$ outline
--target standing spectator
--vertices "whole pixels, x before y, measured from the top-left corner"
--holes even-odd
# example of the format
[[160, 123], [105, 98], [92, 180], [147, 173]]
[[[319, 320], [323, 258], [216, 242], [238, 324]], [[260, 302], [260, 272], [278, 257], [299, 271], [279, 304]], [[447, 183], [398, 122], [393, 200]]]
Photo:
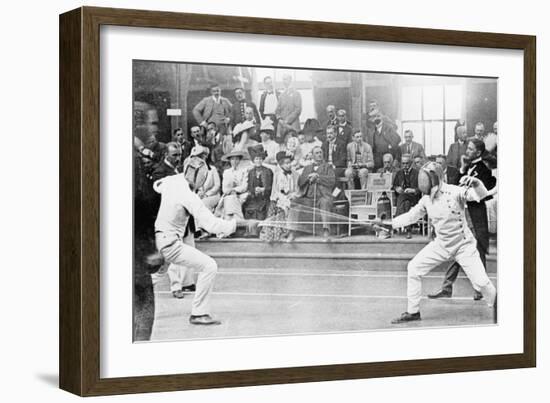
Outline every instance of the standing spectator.
[[458, 126], [456, 130], [457, 140], [456, 142], [450, 145], [447, 155], [447, 164], [456, 168], [460, 167], [461, 156], [465, 155], [467, 146], [466, 142], [467, 134], [466, 126]]
[[347, 168], [345, 171], [345, 176], [348, 180], [348, 189], [355, 189], [354, 180], [357, 176], [360, 179], [361, 189], [366, 189], [368, 172], [374, 168], [374, 160], [371, 146], [367, 142], [363, 141], [363, 134], [358, 129], [353, 135], [353, 141], [347, 145]]
[[322, 143], [323, 156], [325, 161], [334, 168], [336, 178], [343, 177], [347, 166], [347, 156], [346, 143], [336, 135], [336, 130], [334, 126], [328, 126], [326, 130], [326, 140]]
[[394, 126], [386, 122], [380, 115], [374, 118], [374, 131], [372, 137], [372, 145], [374, 157], [375, 169], [382, 167], [382, 158], [384, 154], [388, 153], [392, 154], [393, 158], [398, 161], [400, 160], [400, 147], [399, 149], [400, 138], [395, 129]]
[[336, 130], [337, 138], [344, 142], [345, 145], [349, 144], [352, 140], [353, 128], [351, 124], [347, 120], [347, 113], [344, 109], [340, 109], [337, 113], [337, 121]]
[[215, 122], [218, 129], [223, 135], [227, 132], [228, 126], [231, 120], [231, 113], [232, 107], [231, 103], [228, 99], [221, 96], [221, 87], [217, 84], [213, 84], [210, 88], [211, 96], [203, 98], [193, 109], [192, 113], [197, 123], [206, 130], [208, 122]]
[[386, 126], [392, 127], [396, 132], [397, 126], [394, 121], [387, 116], [382, 113], [376, 100], [371, 100], [368, 105], [366, 127], [365, 139], [371, 146], [375, 143], [373, 142], [377, 124], [376, 122], [379, 118]]
[[[323, 160], [323, 151], [321, 147], [315, 147], [312, 152], [313, 156], [313, 163], [305, 167], [298, 180], [298, 187], [302, 196], [294, 200], [290, 209], [288, 222], [291, 229], [287, 241], [291, 242], [295, 239], [296, 233], [299, 230], [307, 232], [311, 226], [307, 224], [299, 224], [302, 222], [315, 222], [316, 215], [316, 211], [319, 210], [323, 229], [323, 236], [325, 240], [329, 240], [330, 234], [330, 217], [327, 213], [332, 212], [333, 198], [332, 194], [335, 184], [334, 168]], [[306, 206], [305, 210], [302, 206]]]
[[[260, 144], [248, 149], [249, 154], [253, 163], [253, 166], [248, 173], [248, 197], [244, 203], [243, 207], [244, 211], [244, 217], [248, 219], [265, 220], [269, 206], [273, 180], [273, 175], [272, 170], [262, 165], [267, 154], [261, 144]], [[253, 236], [258, 234], [249, 234]]]
[[483, 123], [481, 122], [477, 122], [475, 125], [473, 137], [483, 141], [484, 140], [486, 135], [485, 131], [485, 127]]
[[[258, 130], [261, 122], [261, 120], [256, 106], [253, 102], [246, 100], [245, 90], [240, 87], [234, 90], [236, 101], [231, 108], [231, 125], [234, 126], [247, 120], [252, 120]], [[246, 108], [250, 108], [249, 112]]]
[[[485, 151], [485, 146], [483, 141], [477, 138], [473, 138], [468, 142], [466, 154], [461, 158], [460, 176], [474, 177], [482, 183], [488, 192], [496, 186], [496, 178], [492, 176], [490, 169], [486, 166], [481, 157]], [[483, 266], [486, 271], [486, 257], [489, 246], [489, 241], [488, 220], [486, 202], [492, 199], [492, 195], [488, 195], [479, 201], [471, 201], [467, 202], [467, 208], [476, 242], [477, 250]], [[456, 279], [461, 268], [460, 264], [455, 261], [447, 270], [442, 287], [438, 292], [429, 295], [430, 298], [447, 298], [452, 296], [452, 292], [453, 284]], [[474, 300], [479, 300], [483, 297], [479, 289], [474, 289]]]
[[446, 158], [444, 155], [437, 155], [435, 161], [442, 168], [443, 174], [443, 181], [448, 184], [453, 185], [458, 185], [460, 176], [457, 168], [447, 165]]
[[323, 127], [325, 129], [329, 126], [335, 126], [338, 124], [337, 113], [336, 107], [333, 105], [327, 105], [326, 110], [327, 120], [324, 122]]
[[182, 128], [176, 128], [173, 132], [172, 141], [177, 143], [180, 145], [182, 152], [182, 161], [186, 159], [189, 155], [193, 146], [193, 142], [186, 138], [186, 137]]
[[262, 120], [269, 118], [274, 126], [274, 132], [277, 133], [277, 125], [278, 121], [276, 117], [276, 113], [280, 92], [274, 89], [272, 77], [266, 76], [263, 81], [266, 89], [262, 93], [260, 97], [259, 113]]
[[289, 234], [285, 226], [279, 224], [287, 220], [290, 207], [291, 201], [298, 197], [298, 179], [299, 175], [292, 168], [292, 163], [293, 157], [284, 151], [280, 151], [277, 155], [278, 169], [276, 169], [273, 180], [272, 190], [270, 199], [271, 201], [268, 213], [268, 220], [276, 223], [275, 225], [263, 227], [260, 234], [260, 239], [269, 242], [277, 242]]
[[409, 154], [413, 159], [419, 156], [423, 159], [426, 158], [423, 146], [419, 143], [413, 141], [414, 134], [412, 130], [408, 129], [404, 131], [404, 142], [400, 146], [400, 154]]
[[[412, 167], [411, 155], [406, 154], [402, 156], [401, 168], [395, 175], [393, 182], [393, 186], [394, 190], [397, 194], [397, 204], [396, 215], [398, 216], [407, 212], [418, 202], [420, 194], [418, 187], [418, 171]], [[406, 238], [411, 239], [411, 227], [410, 225], [406, 227]]]
[[284, 142], [285, 136], [290, 129], [299, 130], [300, 128], [300, 116], [302, 108], [302, 102], [300, 93], [291, 86], [292, 78], [290, 74], [285, 74], [283, 77], [283, 84], [285, 88], [279, 97], [279, 101], [276, 110], [276, 116], [278, 123], [276, 141], [281, 144]]

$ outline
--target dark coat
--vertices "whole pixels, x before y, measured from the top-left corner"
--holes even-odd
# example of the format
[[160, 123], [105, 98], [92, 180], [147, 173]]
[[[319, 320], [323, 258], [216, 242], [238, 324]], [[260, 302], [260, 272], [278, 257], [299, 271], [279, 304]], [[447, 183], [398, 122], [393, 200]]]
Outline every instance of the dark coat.
[[176, 175], [174, 174], [178, 173], [177, 168], [176, 169], [166, 164], [167, 163], [163, 160], [155, 165], [153, 168], [152, 173], [152, 180], [153, 182], [159, 179], [161, 179], [167, 176]]
[[455, 142], [449, 146], [447, 157], [447, 164], [456, 168], [460, 167], [461, 160], [461, 156], [466, 154], [467, 142], [460, 144], [459, 142]]
[[388, 153], [392, 154], [394, 160], [400, 161], [400, 157], [401, 155], [399, 145], [401, 139], [397, 133], [393, 126], [384, 123], [381, 128], [381, 132], [375, 131], [372, 138], [372, 145], [374, 157], [375, 168], [379, 168], [383, 166], [382, 158], [384, 154]]
[[236, 101], [232, 104], [231, 109], [231, 125], [234, 126], [238, 123], [242, 123], [245, 119], [244, 112], [246, 107], [251, 107], [253, 110], [254, 118], [258, 127], [261, 123], [260, 115], [256, 106], [253, 102], [245, 100], [243, 101]]
[[[347, 167], [347, 143], [337, 138], [336, 141], [336, 148], [333, 152], [332, 157], [332, 162], [335, 168], [343, 168]], [[329, 151], [329, 144], [327, 140], [322, 143], [323, 156], [325, 161], [328, 161]]]
[[[265, 106], [265, 102], [267, 94], [267, 91], [265, 91], [261, 93], [259, 108], [258, 110], [260, 115], [262, 119], [265, 119], [265, 113], [264, 115]], [[278, 100], [280, 95], [280, 91], [274, 90], [277, 100]], [[277, 122], [272, 122], [275, 123]]]
[[453, 185], [458, 185], [460, 177], [460, 173], [458, 169], [452, 166], [447, 166], [446, 173], [445, 172], [447, 183]]
[[332, 193], [336, 182], [334, 169], [330, 164], [323, 162], [317, 167], [317, 171], [315, 171], [315, 164], [312, 164], [305, 167], [298, 179], [298, 186], [303, 197], [306, 197], [311, 184], [308, 182], [308, 177], [311, 173], [316, 172], [319, 174], [319, 178], [317, 182], [317, 196], [332, 199]]
[[352, 140], [353, 133], [353, 129], [352, 125], [348, 122], [343, 126], [338, 125], [335, 125], [336, 135], [337, 133], [337, 139], [342, 140], [345, 144], [345, 145], [349, 144]]
[[[411, 150], [409, 154], [410, 154], [413, 159], [418, 156], [423, 157], [421, 158], [425, 159], [425, 152], [423, 146], [419, 143], [413, 141], [410, 146]], [[409, 153], [408, 152], [408, 146], [406, 143], [402, 143], [399, 147], [400, 147], [400, 151], [401, 155]]]

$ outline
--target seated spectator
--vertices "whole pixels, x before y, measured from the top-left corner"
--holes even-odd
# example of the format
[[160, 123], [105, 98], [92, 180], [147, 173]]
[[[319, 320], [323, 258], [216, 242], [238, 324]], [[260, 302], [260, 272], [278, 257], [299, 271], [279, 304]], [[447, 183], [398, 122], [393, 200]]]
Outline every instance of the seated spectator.
[[322, 146], [324, 160], [329, 164], [333, 166], [335, 174], [337, 178], [343, 177], [347, 166], [347, 153], [346, 144], [342, 139], [337, 137], [336, 132], [336, 128], [333, 126], [328, 126], [326, 130], [326, 139]]
[[[418, 187], [418, 171], [412, 167], [411, 155], [406, 154], [402, 156], [401, 169], [395, 174], [393, 182], [393, 188], [397, 195], [397, 204], [396, 215], [398, 216], [407, 212], [418, 202], [420, 194]], [[406, 238], [411, 239], [411, 226], [406, 226]]]
[[413, 159], [420, 156], [423, 160], [426, 156], [425, 155], [424, 148], [421, 144], [413, 141], [414, 134], [412, 130], [409, 129], [404, 131], [404, 141], [399, 147], [402, 155], [405, 154], [409, 154]]
[[[258, 129], [261, 121], [256, 105], [251, 101], [246, 100], [246, 94], [244, 88], [240, 87], [234, 90], [236, 102], [232, 104], [231, 111], [231, 125], [234, 126], [247, 120], [254, 121], [252, 122], [256, 125], [256, 129]], [[251, 132], [250, 136], [253, 138], [253, 134]]]
[[367, 181], [367, 176], [370, 170], [374, 168], [374, 160], [371, 146], [367, 142], [363, 141], [363, 135], [361, 131], [357, 130], [353, 135], [353, 141], [347, 145], [347, 167], [345, 171], [345, 176], [348, 181], [348, 189], [354, 189], [355, 187], [354, 179], [359, 176], [361, 189], [366, 189]]
[[298, 179], [298, 187], [302, 196], [295, 199], [292, 203], [288, 219], [289, 226], [291, 230], [287, 239], [289, 243], [295, 239], [296, 231], [301, 231], [310, 232], [311, 225], [302, 223], [312, 222], [316, 221], [316, 211], [319, 211], [320, 218], [323, 228], [323, 236], [325, 240], [329, 240], [330, 234], [330, 214], [333, 204], [333, 197], [332, 193], [335, 185], [335, 176], [333, 167], [324, 161], [322, 148], [317, 146], [312, 151], [313, 159], [313, 163], [305, 167]]
[[478, 122], [475, 124], [473, 137], [478, 139], [484, 141], [484, 140], [486, 136], [484, 123], [482, 122]]
[[256, 141], [249, 138], [249, 131], [255, 130], [255, 126], [253, 122], [249, 121], [244, 121], [246, 122], [236, 124], [232, 133], [233, 137], [233, 150], [246, 151], [250, 147], [256, 145], [257, 143]]
[[164, 159], [155, 165], [152, 171], [152, 180], [155, 181], [164, 177], [180, 173], [180, 165], [182, 153], [179, 143], [171, 142], [166, 145], [166, 153]]
[[352, 141], [353, 128], [351, 124], [347, 120], [347, 112], [343, 109], [338, 110], [336, 117], [337, 119], [337, 125], [335, 126], [336, 132], [336, 137], [346, 145]]
[[309, 165], [313, 163], [313, 159], [312, 152], [313, 148], [322, 146], [322, 142], [317, 139], [316, 136], [323, 132], [317, 120], [313, 119], [308, 119], [304, 125], [303, 129], [298, 136], [299, 143], [299, 153], [301, 158], [298, 162], [300, 167], [304, 167]]
[[454, 167], [447, 165], [446, 158], [444, 155], [439, 155], [435, 157], [435, 162], [441, 166], [443, 170], [443, 181], [448, 184], [454, 185], [458, 185], [459, 181], [460, 174], [458, 169]]
[[244, 219], [242, 206], [248, 195], [248, 170], [246, 164], [243, 163], [243, 158], [247, 156], [247, 152], [240, 150], [234, 150], [221, 159], [230, 163], [230, 167], [225, 170], [223, 174], [222, 187], [222, 196], [216, 208], [216, 215], [225, 219], [235, 218]]
[[[298, 137], [289, 137], [286, 142], [286, 144], [283, 151], [291, 158], [291, 163], [290, 161], [291, 166], [294, 170], [298, 169], [298, 161], [300, 158], [299, 147], [299, 142]], [[280, 163], [278, 160], [278, 165], [280, 168]], [[281, 154], [279, 152], [277, 155]]]
[[218, 131], [216, 126], [214, 122], [209, 122], [207, 130], [207, 138], [211, 144], [209, 155], [207, 162], [216, 168], [218, 172], [218, 176], [222, 175], [226, 164], [222, 159], [223, 156], [231, 151], [231, 145], [229, 148], [224, 142], [224, 138], [229, 137], [227, 138], [231, 139], [231, 135], [223, 135]]
[[446, 161], [448, 165], [459, 169], [460, 165], [462, 156], [466, 154], [467, 144], [466, 140], [467, 138], [467, 133], [466, 126], [457, 126], [456, 131], [457, 141], [449, 146], [449, 148]]
[[417, 156], [413, 158], [413, 166], [417, 171], [425, 164], [425, 160], [424, 158], [420, 156]]
[[203, 184], [194, 190], [201, 199], [207, 208], [211, 211], [213, 211], [217, 205], [220, 199], [221, 180], [216, 168], [207, 163], [209, 152], [208, 148], [201, 146], [195, 146], [192, 150], [189, 158], [184, 161], [183, 168], [183, 172], [187, 174], [191, 168], [190, 164], [194, 165], [193, 169], [196, 169], [197, 163], [193, 164], [193, 159], [199, 159], [201, 163], [205, 164], [207, 168], [207, 174], [204, 181], [198, 181]]
[[285, 226], [279, 224], [286, 222], [290, 209], [291, 201], [298, 197], [298, 179], [299, 175], [292, 167], [293, 157], [288, 152], [280, 151], [277, 155], [278, 169], [275, 171], [270, 199], [271, 200], [268, 212], [268, 220], [276, 222], [276, 225], [263, 227], [260, 233], [260, 239], [267, 242], [278, 242], [288, 235], [288, 231]]
[[[276, 156], [279, 151], [281, 147], [278, 143], [273, 140], [275, 133], [274, 127], [269, 118], [263, 122], [260, 130], [260, 134], [261, 144], [266, 155], [264, 162], [264, 166], [265, 165], [273, 171], [277, 165]], [[253, 160], [252, 156], [250, 160]]]
[[378, 173], [391, 173], [393, 179], [393, 174], [394, 176], [397, 171], [399, 169], [395, 167], [393, 157], [391, 153], [387, 153], [383, 155], [383, 166], [376, 171]]
[[193, 142], [187, 139], [182, 128], [177, 128], [173, 130], [172, 141], [180, 145], [182, 151], [182, 155], [181, 160], [184, 161], [190, 154], [191, 150], [194, 146]]
[[[248, 196], [243, 206], [244, 214], [245, 219], [249, 219], [264, 220], [267, 216], [273, 180], [273, 174], [271, 169], [263, 166], [264, 160], [267, 155], [262, 145], [260, 144], [248, 149], [249, 154], [253, 163], [253, 167], [248, 171]], [[258, 235], [254, 233], [251, 236]]]

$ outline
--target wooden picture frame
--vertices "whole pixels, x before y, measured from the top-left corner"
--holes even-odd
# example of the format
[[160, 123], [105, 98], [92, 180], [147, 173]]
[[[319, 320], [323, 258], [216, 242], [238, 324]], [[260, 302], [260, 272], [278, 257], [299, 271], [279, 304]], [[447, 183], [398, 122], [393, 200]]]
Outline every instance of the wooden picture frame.
[[[60, 388], [82, 396], [103, 395], [306, 382], [532, 367], [536, 365], [536, 85], [536, 41], [534, 36], [349, 24], [209, 15], [83, 7], [60, 15], [60, 284]], [[117, 378], [100, 378], [100, 371], [99, 259], [100, 231], [99, 114], [100, 30], [101, 25], [161, 28], [359, 40], [523, 50], [524, 54], [524, 219], [524, 306], [523, 353], [483, 356], [284, 368]]]

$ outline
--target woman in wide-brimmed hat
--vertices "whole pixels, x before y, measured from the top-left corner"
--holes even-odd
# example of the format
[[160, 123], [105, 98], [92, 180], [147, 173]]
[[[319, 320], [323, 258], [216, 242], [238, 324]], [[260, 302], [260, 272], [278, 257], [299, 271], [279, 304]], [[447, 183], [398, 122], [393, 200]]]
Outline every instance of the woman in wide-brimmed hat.
[[216, 208], [216, 215], [225, 218], [231, 218], [233, 217], [243, 219], [242, 205], [246, 199], [248, 194], [247, 190], [248, 186], [248, 168], [241, 162], [248, 154], [242, 150], [234, 150], [223, 156], [222, 160], [230, 163], [230, 167], [225, 170], [223, 174], [222, 185], [222, 197]]
[[273, 179], [273, 175], [272, 170], [262, 165], [267, 155], [262, 145], [260, 144], [248, 149], [249, 154], [253, 162], [253, 166], [248, 173], [248, 197], [243, 206], [245, 218], [263, 220], [266, 218], [271, 194], [271, 190]]
[[246, 121], [236, 124], [233, 128], [232, 134], [233, 144], [233, 150], [245, 150], [249, 147], [257, 144], [257, 141], [250, 138], [250, 134], [255, 128], [255, 124], [251, 121]]

